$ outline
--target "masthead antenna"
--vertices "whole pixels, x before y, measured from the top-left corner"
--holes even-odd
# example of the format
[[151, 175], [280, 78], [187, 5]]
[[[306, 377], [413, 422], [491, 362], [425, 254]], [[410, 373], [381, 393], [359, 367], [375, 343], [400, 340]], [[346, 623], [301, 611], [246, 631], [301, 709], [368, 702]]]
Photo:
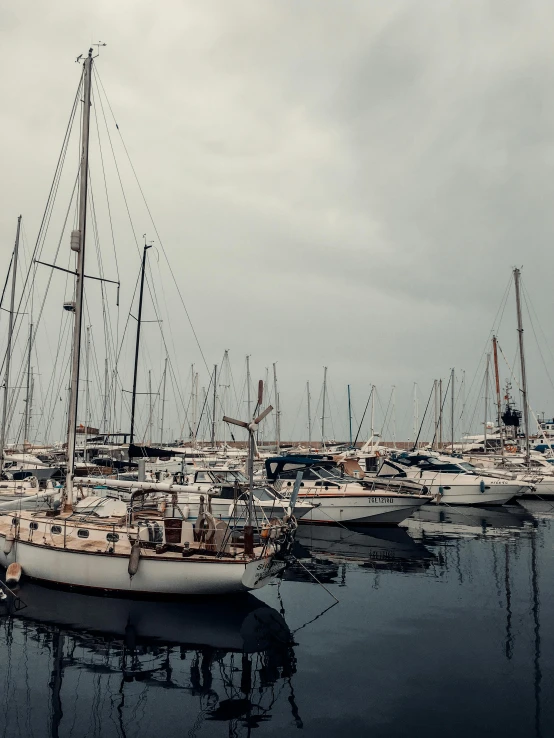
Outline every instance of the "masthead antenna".
[[99, 56], [100, 52], [100, 47], [104, 47], [108, 45], [106, 43], [98, 42], [94, 44], [91, 45], [97, 47], [97, 51], [96, 56], [95, 58]]

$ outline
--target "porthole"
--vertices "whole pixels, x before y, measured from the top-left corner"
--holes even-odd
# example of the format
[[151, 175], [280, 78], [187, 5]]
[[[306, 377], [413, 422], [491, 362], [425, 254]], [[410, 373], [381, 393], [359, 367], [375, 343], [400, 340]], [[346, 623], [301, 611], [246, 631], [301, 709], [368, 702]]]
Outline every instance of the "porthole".
[[77, 533], [77, 537], [82, 538], [88, 538], [89, 536], [89, 530], [85, 529], [79, 529]]
[[14, 526], [18, 526], [20, 523], [19, 519], [15, 517], [13, 518], [12, 519], [12, 525]]
[[55, 525], [51, 527], [51, 534], [57, 535], [62, 533], [62, 527], [58, 525]]
[[108, 533], [106, 536], [106, 540], [113, 543], [117, 542], [119, 539], [119, 534], [115, 533]]
[[30, 530], [37, 530], [38, 528], [39, 527], [37, 522], [30, 522], [29, 526]]

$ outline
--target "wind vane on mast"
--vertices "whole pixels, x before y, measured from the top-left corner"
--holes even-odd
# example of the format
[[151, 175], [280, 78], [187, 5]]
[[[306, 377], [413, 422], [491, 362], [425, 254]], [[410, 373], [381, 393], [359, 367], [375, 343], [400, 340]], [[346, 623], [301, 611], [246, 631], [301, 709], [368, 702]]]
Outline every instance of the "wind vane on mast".
[[[270, 404], [267, 408], [249, 422], [238, 420], [224, 416], [222, 421], [247, 429], [249, 434], [248, 455], [248, 469], [249, 485], [248, 508], [248, 516], [247, 525], [244, 529], [245, 545], [245, 553], [253, 551], [253, 531], [252, 527], [253, 511], [254, 466], [255, 440], [255, 434], [261, 421], [274, 409]], [[254, 412], [254, 417], [261, 407], [263, 399], [263, 380], [259, 380], [257, 403]]]

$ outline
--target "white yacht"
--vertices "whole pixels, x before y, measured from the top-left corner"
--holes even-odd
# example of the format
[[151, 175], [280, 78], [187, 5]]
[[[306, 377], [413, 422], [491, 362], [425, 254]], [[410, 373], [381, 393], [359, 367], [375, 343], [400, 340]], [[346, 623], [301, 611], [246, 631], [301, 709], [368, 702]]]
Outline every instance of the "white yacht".
[[399, 454], [393, 457], [384, 459], [376, 475], [377, 479], [404, 479], [417, 481], [429, 489], [432, 494], [434, 502], [461, 505], [501, 505], [534, 489], [531, 483], [501, 476], [495, 476], [475, 467], [461, 459], [432, 452], [422, 452], [419, 451]]
[[297, 499], [314, 503], [313, 509], [302, 517], [301, 522], [319, 523], [388, 524], [398, 524], [407, 518], [416, 510], [431, 500], [431, 495], [419, 483], [406, 480], [361, 480], [343, 475], [333, 462], [323, 461], [314, 457], [291, 456], [272, 457], [266, 461], [266, 473], [268, 478], [281, 493], [287, 495], [292, 492], [297, 474], [301, 470], [303, 474]]
[[554, 464], [540, 452], [531, 451], [528, 462], [523, 454], [507, 454], [503, 457], [499, 455], [493, 456], [487, 456], [471, 459], [476, 469], [495, 476], [516, 480], [521, 483], [528, 484], [531, 488], [524, 493], [523, 497], [543, 497], [549, 499], [554, 498]]

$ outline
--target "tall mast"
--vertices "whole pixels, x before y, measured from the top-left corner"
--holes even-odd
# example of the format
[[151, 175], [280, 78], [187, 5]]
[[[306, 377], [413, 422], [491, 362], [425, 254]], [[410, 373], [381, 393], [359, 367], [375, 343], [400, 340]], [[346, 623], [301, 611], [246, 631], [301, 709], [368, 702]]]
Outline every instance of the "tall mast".
[[497, 425], [499, 430], [502, 456], [504, 459], [504, 448], [503, 429], [501, 419], [501, 401], [500, 386], [499, 373], [497, 349], [497, 341], [496, 336], [493, 336], [493, 353], [495, 373], [496, 405], [497, 403]]
[[461, 397], [462, 407], [460, 419], [461, 440], [462, 454], [464, 450], [464, 430], [465, 406], [466, 402], [465, 391], [465, 370], [462, 370], [461, 393]]
[[148, 386], [149, 408], [148, 423], [147, 432], [148, 444], [152, 444], [152, 401], [151, 378], [151, 371], [149, 368], [148, 373]]
[[311, 447], [312, 434], [311, 419], [311, 400], [309, 380], [306, 384], [307, 392], [307, 402], [308, 424], [308, 447]]
[[78, 407], [80, 364], [84, 286], [84, 278], [86, 234], [89, 142], [91, 95], [92, 65], [92, 47], [84, 63], [83, 86], [83, 106], [81, 141], [81, 153], [79, 177], [79, 203], [78, 230], [71, 233], [71, 249], [77, 252], [77, 258], [75, 288], [75, 312], [72, 351], [70, 399], [68, 414], [67, 467], [66, 482], [66, 505], [71, 508], [73, 501], [73, 483], [75, 471], [75, 456], [77, 413]]
[[488, 407], [489, 399], [488, 395], [489, 385], [489, 377], [490, 357], [490, 353], [487, 353], [486, 365], [485, 376], [485, 389], [484, 398], [485, 404], [484, 427], [484, 451], [486, 454], [487, 446], [487, 434], [488, 412]]
[[375, 444], [374, 437], [375, 429], [374, 431], [375, 408], [375, 385], [372, 385], [371, 394], [371, 428], [372, 450]]
[[523, 411], [525, 434], [525, 460], [528, 465], [530, 461], [529, 423], [528, 412], [528, 401], [526, 375], [524, 350], [522, 317], [520, 293], [520, 269], [514, 268], [514, 275], [516, 298], [519, 344], [519, 349], [521, 369], [521, 374]]
[[393, 443], [395, 449], [396, 447], [396, 388], [393, 384], [392, 391], [392, 414], [393, 436]]
[[31, 374], [31, 380], [29, 394], [29, 412], [28, 416], [29, 420], [29, 431], [30, 428], [32, 417], [33, 400], [34, 394], [34, 383], [35, 383], [32, 365], [30, 370]]
[[[201, 405], [202, 409], [201, 420], [203, 416], [203, 411], [207, 404], [208, 398], [206, 387], [202, 387], [202, 401]], [[203, 423], [202, 440], [204, 443], [206, 436], [207, 418], [204, 424]]]
[[434, 381], [434, 418], [435, 422], [434, 426], [433, 447], [435, 451], [438, 449], [438, 439], [437, 435], [438, 431], [439, 413], [438, 387], [438, 383], [436, 379]]
[[104, 394], [103, 413], [102, 426], [104, 433], [106, 433], [108, 425], [107, 419], [108, 407], [109, 381], [108, 363], [108, 359], [105, 357], [104, 368]]
[[167, 367], [168, 357], [166, 356], [165, 360], [163, 378], [162, 401], [161, 417], [160, 432], [160, 445], [164, 444], [163, 443], [164, 431], [165, 409], [166, 387], [166, 381]]
[[84, 462], [87, 463], [86, 453], [87, 455], [87, 434], [88, 428], [89, 406], [89, 370], [90, 348], [90, 326], [86, 326], [85, 360], [85, 411], [83, 457]]
[[192, 417], [191, 440], [194, 446], [196, 445], [197, 427], [197, 412], [198, 390], [198, 373], [194, 373], [194, 363], [191, 367], [192, 384], [191, 391]]
[[[228, 355], [229, 351], [224, 349], [224, 354], [220, 371], [220, 382], [219, 386], [222, 390], [220, 397], [220, 406], [222, 412], [225, 416], [225, 412], [227, 403], [227, 391], [230, 387], [230, 364]], [[227, 424], [223, 423], [222, 425], [220, 442], [221, 440], [225, 448], [227, 441]], [[223, 384], [224, 378], [224, 371], [226, 374], [226, 384]]]
[[442, 448], [443, 432], [443, 384], [442, 377], [439, 381], [439, 396], [440, 400], [439, 405], [439, 449]]
[[134, 433], [137, 386], [138, 366], [140, 342], [142, 314], [145, 275], [146, 257], [146, 252], [152, 246], [145, 243], [143, 251], [141, 270], [141, 279], [139, 297], [139, 304], [137, 320], [137, 330], [135, 348], [135, 353], [132, 396], [131, 413], [130, 443], [132, 444], [134, 440]]
[[274, 387], [274, 391], [276, 407], [276, 421], [275, 425], [276, 441], [276, 447], [278, 453], [280, 450], [280, 410], [277, 377], [276, 367], [276, 363], [273, 363]]
[[8, 405], [9, 379], [13, 331], [15, 300], [15, 295], [17, 271], [17, 266], [21, 221], [22, 216], [20, 215], [17, 221], [16, 237], [13, 254], [12, 286], [11, 290], [8, 339], [6, 354], [6, 365], [4, 379], [3, 408], [2, 413], [2, 422], [0, 432], [0, 472], [3, 467], [4, 454], [6, 438], [6, 422]]
[[212, 419], [212, 425], [211, 442], [212, 448], [215, 448], [215, 440], [216, 418], [216, 408], [217, 386], [217, 365], [214, 365], [213, 384], [213, 396]]
[[352, 437], [352, 421], [351, 406], [351, 402], [350, 385], [347, 386], [348, 392], [348, 406], [349, 428], [349, 437], [350, 447], [352, 447], [353, 438]]
[[324, 367], [323, 393], [322, 404], [321, 432], [322, 442], [322, 448], [325, 448], [325, 422], [326, 400], [326, 385], [327, 371], [327, 367]]
[[454, 454], [454, 446], [455, 424], [454, 410], [455, 404], [455, 371], [452, 367], [451, 374], [451, 444], [452, 454]]
[[251, 389], [250, 366], [250, 355], [246, 355], [246, 372], [247, 394], [247, 410], [249, 421], [252, 417], [251, 404]]
[[418, 405], [417, 388], [417, 384], [418, 383], [414, 382], [413, 395], [413, 426], [414, 442], [417, 437], [419, 423], [418, 414]]
[[29, 433], [30, 411], [30, 400], [31, 378], [32, 334], [33, 336], [33, 325], [31, 322], [29, 330], [29, 342], [27, 362], [26, 396], [25, 403], [24, 426], [24, 446], [29, 443]]
[[114, 431], [118, 430], [117, 415], [117, 395], [116, 391], [117, 371], [117, 363], [112, 372], [112, 381], [111, 385], [113, 393], [113, 414], [110, 401], [110, 415], [111, 425]]

